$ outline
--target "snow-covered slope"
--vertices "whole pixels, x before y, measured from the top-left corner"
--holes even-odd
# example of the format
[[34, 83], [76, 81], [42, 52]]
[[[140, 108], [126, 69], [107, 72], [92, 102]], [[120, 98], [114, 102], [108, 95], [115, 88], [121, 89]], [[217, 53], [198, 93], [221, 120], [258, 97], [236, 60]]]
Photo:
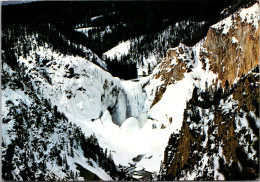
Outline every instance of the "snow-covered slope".
[[51, 104], [51, 101], [43, 97], [39, 94], [32, 92], [28, 87], [29, 83], [24, 83], [20, 78], [18, 73], [12, 70], [9, 66], [4, 63], [3, 70], [4, 80], [9, 82], [2, 85], [2, 127], [3, 139], [2, 143], [3, 175], [4, 179], [9, 180], [63, 180], [72, 179], [77, 180], [92, 179], [83, 175], [79, 172], [78, 165], [82, 166], [83, 169], [88, 170], [90, 174], [94, 174], [97, 176], [93, 179], [113, 180], [106, 170], [102, 169], [101, 164], [92, 156], [88, 152], [95, 152], [100, 160], [106, 160], [103, 151], [91, 151], [92, 144], [88, 145], [88, 149], [85, 147], [86, 139], [80, 128], [70, 122], [64, 114], [58, 111], [56, 106]]
[[[115, 152], [113, 157], [116, 164], [127, 165], [132, 162], [132, 159], [141, 153], [152, 153], [153, 148], [158, 146], [150, 146], [157, 131], [152, 128], [154, 121], [146, 123], [146, 110], [148, 109], [144, 105], [146, 98], [146, 94], [142, 87], [142, 82], [135, 82], [127, 81], [121, 82], [118, 78], [114, 78], [108, 73], [83, 58], [77, 57], [60, 55], [46, 48], [40, 47], [36, 55], [33, 51], [27, 59], [20, 58], [19, 62], [26, 76], [28, 76], [33, 88], [30, 88], [30, 91], [34, 91], [41, 97], [50, 100], [53, 105], [56, 105], [59, 111], [65, 114], [68, 119], [79, 126], [88, 137], [93, 133], [98, 137], [101, 146]], [[133, 127], [132, 122], [137, 122], [138, 128]], [[126, 120], [126, 124], [122, 125], [122, 128], [118, 127]], [[136, 117], [131, 120], [126, 119], [130, 117]], [[140, 129], [145, 123], [144, 130]], [[134, 131], [129, 134], [126, 130]], [[152, 170], [159, 170], [158, 166], [156, 169], [152, 168]], [[143, 140], [141, 136], [146, 136]], [[139, 150], [135, 148], [138, 146]], [[160, 141], [158, 140], [157, 145]]]
[[[146, 95], [143, 91], [140, 83], [136, 82], [121, 82], [118, 78], [114, 78], [107, 72], [85, 59], [80, 57], [67, 56], [54, 52], [50, 48], [39, 47], [37, 52], [31, 51], [27, 58], [20, 57], [18, 60], [23, 76], [30, 85], [30, 87], [23, 84], [26, 91], [30, 93], [34, 93], [40, 98], [46, 99], [50, 101], [52, 105], [56, 105], [59, 112], [64, 113], [68, 120], [80, 126], [85, 135], [89, 136], [94, 133], [98, 139], [101, 146], [115, 152], [115, 154], [112, 154], [116, 164], [122, 164], [127, 165], [138, 153], [143, 153], [144, 147], [141, 147], [146, 141], [138, 141], [142, 134], [134, 135], [130, 135], [119, 127], [128, 117], [134, 116], [141, 122], [137, 124], [142, 126], [146, 120], [145, 116], [142, 117], [144, 106], [143, 106]], [[135, 145], [140, 145], [140, 151], [136, 150]], [[126, 131], [131, 128], [126, 127]]]
[[[79, 57], [59, 55], [59, 53], [53, 52], [51, 50], [40, 47], [37, 53], [31, 51], [31, 55], [27, 59], [21, 58], [19, 60], [20, 64], [24, 66], [25, 74], [28, 75], [33, 86], [37, 93], [46, 98], [51, 99], [53, 104], [58, 106], [59, 110], [75, 117], [75, 120], [82, 118], [88, 120], [100, 118], [103, 112], [109, 108], [107, 107], [113, 108], [116, 103], [117, 97], [122, 96], [124, 98], [120, 84], [120, 80], [114, 78], [108, 73], [87, 60]], [[122, 110], [122, 114], [127, 112]]]
[[212, 26], [213, 29], [220, 29], [222, 30], [222, 34], [226, 34], [229, 32], [230, 28], [236, 28], [236, 22], [239, 20], [236, 20], [236, 16], [239, 16], [241, 22], [248, 23], [246, 24], [251, 24], [257, 29], [259, 25], [259, 5], [260, 4], [256, 3], [254, 5], [248, 8], [243, 8], [237, 11], [235, 15], [231, 16], [228, 17], [219, 22]]
[[[150, 108], [148, 112], [146, 117], [149, 118], [146, 124], [143, 129], [144, 131], [143, 135], [150, 138], [146, 140], [152, 140], [153, 142], [151, 147], [149, 151], [141, 161], [136, 165], [143, 167], [151, 172], [160, 170], [160, 164], [163, 159], [163, 155], [164, 150], [168, 143], [168, 139], [173, 132], [178, 133], [180, 130], [182, 125], [184, 108], [186, 108], [186, 103], [191, 97], [194, 86], [196, 86], [205, 89], [206, 80], [209, 84], [218, 77], [209, 70], [203, 70], [201, 61], [199, 59], [200, 47], [200, 43], [199, 43], [190, 50], [195, 53], [195, 58], [189, 61], [192, 63], [193, 67], [192, 71], [188, 73], [184, 73], [184, 78], [170, 85], [165, 85], [165, 81], [160, 77], [156, 79], [156, 76], [153, 77], [145, 88], [147, 93], [151, 97], [145, 102]], [[161, 98], [160, 101], [151, 107], [152, 103], [151, 102], [159, 95], [156, 95], [158, 89], [164, 85], [166, 89]], [[174, 58], [172, 59], [170, 65], [169, 71], [179, 65]], [[154, 69], [154, 75], [157, 75], [162, 70], [160, 69], [161, 63]], [[181, 45], [173, 50], [177, 50], [180, 46], [182, 48], [186, 46], [181, 44]], [[153, 131], [149, 131], [148, 128], [154, 128]], [[174, 75], [168, 75], [174, 79]], [[186, 56], [187, 56], [191, 53], [189, 52]]]
[[[137, 41], [137, 39], [133, 39], [126, 41], [120, 43], [116, 46], [109, 50], [103, 54], [103, 58], [104, 60], [108, 58], [111, 60], [115, 59], [119, 61], [120, 62], [123, 56], [131, 55], [131, 45], [135, 44], [135, 41]], [[151, 74], [151, 69], [155, 67], [158, 63], [159, 61], [157, 57], [154, 55], [158, 54], [155, 52], [154, 53], [149, 55], [148, 57], [143, 56], [142, 62], [138, 62], [139, 61], [133, 60], [133, 61], [137, 62], [137, 66], [136, 65], [137, 73], [138, 77], [147, 75]], [[142, 39], [142, 35], [140, 38], [137, 38], [140, 40]], [[132, 61], [132, 58], [131, 59]]]
[[116, 46], [110, 50], [104, 53], [103, 56], [104, 56], [108, 57], [112, 59], [116, 57], [118, 59], [120, 59], [122, 55], [127, 55], [129, 53], [130, 47], [130, 42], [129, 40], [121, 43], [120, 43]]

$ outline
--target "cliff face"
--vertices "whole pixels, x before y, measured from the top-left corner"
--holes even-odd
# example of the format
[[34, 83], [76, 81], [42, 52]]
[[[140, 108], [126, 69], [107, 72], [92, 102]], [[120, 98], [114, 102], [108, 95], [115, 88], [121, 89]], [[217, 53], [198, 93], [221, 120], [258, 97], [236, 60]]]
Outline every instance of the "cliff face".
[[155, 74], [155, 79], [157, 79], [161, 76], [161, 80], [165, 82], [166, 85], [174, 84], [175, 82], [180, 80], [184, 78], [184, 73], [188, 71], [191, 71], [192, 65], [191, 65], [194, 61], [194, 54], [192, 48], [188, 47], [183, 44], [181, 44], [177, 47], [172, 49], [168, 49], [166, 57], [159, 66], [160, 71]]
[[[219, 83], [223, 86], [228, 83], [230, 85], [237, 82], [239, 78], [257, 65], [259, 60], [259, 35], [258, 4], [255, 5], [247, 9], [240, 10], [229, 17], [210, 27], [206, 37], [202, 42], [201, 40], [199, 55], [198, 59], [202, 62], [202, 68], [206, 71], [211, 71], [217, 75], [218, 79], [214, 80], [214, 85]], [[159, 88], [158, 88], [155, 94], [155, 98], [151, 106], [151, 108], [157, 103], [159, 102], [166, 89], [167, 85], [171, 85], [184, 78], [184, 73], [192, 71], [195, 63], [194, 53], [195, 51], [193, 47], [188, 47], [182, 44], [181, 43], [178, 47], [169, 49], [166, 56], [161, 63], [157, 66], [158, 71], [154, 75], [154, 79], [160, 79], [165, 83]]]
[[[235, 13], [209, 28], [207, 36], [195, 46], [191, 47], [188, 47], [183, 44], [181, 44], [177, 47], [169, 49], [166, 56], [163, 60], [157, 67], [152, 79], [159, 79], [164, 83], [156, 89], [154, 101], [151, 106], [151, 108], [160, 101], [168, 85], [171, 85], [183, 79], [185, 73], [193, 72], [194, 67], [198, 66], [198, 62], [202, 62], [202, 69], [208, 72], [213, 72], [218, 78], [211, 81], [215, 82], [206, 84], [223, 85], [221, 86], [232, 85], [237, 82], [240, 78], [256, 66], [259, 64], [259, 22], [258, 3], [246, 9], [240, 9]], [[194, 81], [201, 81], [198, 75], [193, 76]]]
[[206, 60], [209, 60], [209, 64], [210, 68], [213, 72], [218, 74], [218, 79], [225, 83], [227, 79], [230, 84], [233, 84], [235, 80], [239, 79], [242, 75], [246, 73], [257, 65], [259, 61], [259, 21], [257, 20], [258, 12], [258, 4], [256, 4], [247, 10], [241, 10], [211, 27], [210, 28], [207, 34], [205, 42], [203, 46], [206, 51], [200, 55], [202, 60], [207, 65]]
[[[183, 120], [180, 132], [173, 132], [170, 138], [164, 154], [164, 160], [161, 166], [160, 175], [159, 179], [166, 180], [174, 180], [179, 179], [194, 180], [214, 180], [218, 179], [235, 180], [244, 180], [255, 179], [259, 177], [259, 65], [259, 31], [258, 2], [254, 5], [246, 9], [242, 9], [225, 19], [209, 28], [207, 35], [199, 44], [187, 51], [182, 46], [169, 50], [164, 62], [159, 66], [161, 70], [154, 76], [164, 81], [164, 89], [158, 88], [161, 93], [155, 96], [156, 101], [155, 106], [163, 98], [163, 94], [167, 89], [167, 85], [176, 84], [174, 80], [182, 82], [190, 72], [192, 74], [193, 90], [191, 98], [187, 100], [186, 107], [183, 114]], [[217, 76], [213, 79], [209, 77], [205, 84], [203, 78], [206, 72], [213, 72]], [[193, 63], [188, 65], [184, 63]]]
[[184, 73], [189, 72], [190, 72], [193, 67], [194, 61], [194, 55], [193, 51], [191, 47], [188, 47], [181, 43], [178, 47], [170, 49], [167, 52], [166, 58], [164, 58], [161, 64], [159, 64], [157, 68], [158, 70], [154, 75], [153, 79], [159, 79], [163, 81], [163, 85], [156, 90], [155, 97], [151, 106], [151, 108], [157, 103], [159, 102], [166, 89], [167, 86], [170, 85], [174, 84], [178, 81], [182, 80], [184, 77]]
[[223, 91], [222, 89], [203, 91], [195, 89], [194, 90], [192, 99], [187, 104], [187, 108], [185, 109], [183, 122], [181, 130], [179, 134], [172, 134], [169, 140], [168, 145], [165, 150], [164, 163], [165, 168], [161, 170], [162, 179], [167, 180], [181, 179], [210, 180], [222, 179], [231, 180], [245, 180], [254, 179], [259, 176], [259, 163], [258, 159], [259, 153], [259, 132], [258, 128], [259, 118], [259, 74], [257, 69], [255, 73], [253, 72], [242, 78], [237, 85], [228, 91]]

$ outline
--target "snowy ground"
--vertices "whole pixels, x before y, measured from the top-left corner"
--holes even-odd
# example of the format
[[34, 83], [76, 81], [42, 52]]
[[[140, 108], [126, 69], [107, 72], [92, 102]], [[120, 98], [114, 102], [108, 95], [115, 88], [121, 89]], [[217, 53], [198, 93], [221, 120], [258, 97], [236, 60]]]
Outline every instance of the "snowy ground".
[[[103, 54], [103, 58], [107, 57], [108, 58], [112, 59], [117, 58], [117, 60], [121, 60], [121, 58], [122, 56], [130, 54], [130, 49], [131, 41], [134, 41], [132, 40], [128, 40], [126, 41], [120, 42], [118, 45], [109, 50]], [[143, 59], [142, 63], [137, 62], [137, 72], [138, 76], [140, 76], [149, 75], [148, 70], [149, 72], [149, 65], [150, 67], [150, 68], [154, 68], [158, 63], [158, 61], [155, 55], [158, 53], [153, 53], [146, 58], [143, 55]]]
[[[240, 17], [242, 22], [245, 22], [253, 25], [257, 28], [256, 29], [258, 28], [259, 14], [259, 5], [260, 4], [256, 3], [254, 5], [248, 8], [243, 8], [241, 9], [237, 12], [239, 17]], [[222, 29], [222, 34], [227, 34], [230, 28], [237, 28], [236, 25], [235, 19], [232, 19], [232, 16], [230, 16], [226, 18], [212, 26], [212, 28], [218, 29]]]
[[121, 57], [121, 56], [126, 55], [129, 53], [130, 47], [130, 41], [128, 40], [129, 41], [122, 42], [120, 43], [116, 46], [103, 54], [103, 56], [104, 56], [108, 57], [112, 59], [116, 57], [118, 59], [122, 58]]

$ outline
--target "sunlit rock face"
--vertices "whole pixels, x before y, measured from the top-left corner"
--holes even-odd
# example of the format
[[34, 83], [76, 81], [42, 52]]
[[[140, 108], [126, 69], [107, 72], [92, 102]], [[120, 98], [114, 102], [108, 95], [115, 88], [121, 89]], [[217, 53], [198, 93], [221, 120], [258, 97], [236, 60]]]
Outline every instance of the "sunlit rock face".
[[213, 72], [218, 74], [219, 78], [224, 85], [227, 79], [229, 83], [232, 84], [238, 80], [243, 74], [245, 74], [259, 63], [259, 12], [258, 4], [253, 5], [253, 6], [246, 9], [242, 9], [235, 13], [229, 17], [214, 25], [209, 29], [204, 45], [205, 51], [202, 55], [202, 59], [204, 62], [205, 66], [207, 66], [207, 61]]
[[[232, 180], [230, 179], [243, 180], [256, 179], [259, 175], [257, 171], [259, 171], [259, 146], [259, 61], [259, 5], [258, 3], [248, 8], [241, 9], [229, 17], [210, 27], [206, 37], [201, 41], [198, 61], [202, 63], [202, 69], [206, 71], [211, 71], [217, 75], [212, 82], [208, 82], [204, 88], [195, 84], [191, 98], [187, 103], [183, 115], [183, 122], [179, 133], [172, 133], [164, 154], [164, 160], [161, 165], [160, 176], [162, 180], [177, 180], [181, 179], [190, 180]], [[178, 57], [177, 51], [173, 50], [169, 50], [168, 59]]]

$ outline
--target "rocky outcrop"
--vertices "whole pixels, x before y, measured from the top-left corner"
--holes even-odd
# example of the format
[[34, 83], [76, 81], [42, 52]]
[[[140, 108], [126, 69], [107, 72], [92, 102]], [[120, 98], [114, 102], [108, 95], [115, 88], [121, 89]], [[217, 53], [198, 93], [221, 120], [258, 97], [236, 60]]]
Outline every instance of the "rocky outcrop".
[[[188, 101], [183, 116], [181, 131], [172, 133], [165, 151], [163, 164], [162, 164], [159, 178], [162, 180], [177, 180], [181, 179], [190, 180], [217, 180], [221, 179], [232, 180], [251, 180], [259, 177], [259, 98], [259, 31], [258, 2], [254, 5], [246, 9], [241, 9], [233, 15], [210, 27], [207, 35], [200, 45], [199, 56], [193, 59], [201, 61], [203, 70], [214, 72], [217, 76], [213, 83], [210, 83], [204, 87], [194, 87], [192, 98]], [[185, 72], [194, 71], [191, 67], [178, 72], [179, 77], [174, 77], [173, 72], [185, 62], [177, 61], [175, 65], [171, 67], [171, 60], [177, 60], [180, 55], [188, 55], [184, 51], [180, 51], [178, 47], [169, 51], [164, 61], [159, 67], [166, 70], [158, 72], [157, 77], [165, 81], [166, 84], [175, 84], [171, 80], [177, 78], [182, 79]], [[158, 88], [158, 91], [167, 89]]]
[[163, 81], [163, 85], [157, 88], [156, 92], [155, 93], [155, 97], [152, 104], [150, 108], [152, 108], [155, 104], [159, 102], [166, 89], [167, 86], [175, 83], [178, 81], [182, 80], [184, 77], [184, 73], [189, 72], [190, 72], [193, 67], [192, 65], [195, 61], [194, 60], [194, 54], [192, 48], [184, 45], [185, 44], [180, 44], [178, 47], [174, 48], [168, 50], [166, 56], [158, 67], [157, 66], [158, 71], [154, 74], [154, 79], [159, 79]]
[[[257, 17], [258, 13], [253, 11], [259, 11], [257, 3], [252, 7], [250, 7], [248, 11], [244, 10], [240, 10], [231, 16], [223, 20], [210, 28], [207, 34], [205, 42], [203, 46], [206, 51], [201, 53], [201, 60], [206, 64], [207, 64], [205, 60], [209, 61], [210, 70], [218, 74], [218, 78], [222, 81], [223, 85], [228, 79], [229, 84], [233, 84], [235, 80], [240, 78], [244, 74], [245, 74], [259, 63], [259, 21]], [[245, 13], [249, 13], [244, 17], [243, 17]]]
[[[206, 37], [201, 43], [198, 59], [202, 62], [204, 70], [212, 71], [219, 76], [214, 82], [216, 86], [219, 82], [222, 86], [227, 85], [231, 85], [237, 82], [241, 76], [245, 75], [250, 70], [259, 64], [259, 33], [258, 2], [254, 5], [246, 9], [241, 9], [232, 15], [226, 18], [220, 22], [210, 27]], [[154, 75], [154, 79], [160, 79], [164, 83], [156, 89], [155, 96], [150, 108], [151, 108], [160, 101], [165, 91], [167, 86], [176, 83], [184, 78], [184, 73], [192, 71], [195, 62], [194, 53], [194, 47], [188, 47], [182, 44], [181, 43], [178, 47], [169, 49], [166, 56], [161, 63], [157, 66], [157, 70]]]
[[159, 69], [160, 71], [155, 74], [155, 79], [161, 78], [164, 82], [167, 85], [175, 83], [175, 81], [178, 81], [185, 77], [184, 76], [183, 74], [188, 71], [192, 71], [189, 69], [192, 68], [189, 63], [194, 60], [194, 56], [191, 48], [186, 46], [182, 44], [181, 44], [177, 47], [172, 49], [168, 49], [166, 57], [159, 66], [158, 70]]
[[165, 150], [164, 163], [164, 168], [161, 172], [161, 180], [176, 180], [180, 179], [193, 180], [215, 180], [219, 179], [234, 180], [251, 180], [259, 177], [259, 163], [258, 159], [259, 153], [259, 131], [258, 127], [259, 117], [259, 74], [257, 70], [257, 73], [251, 73], [240, 80], [238, 84], [228, 91], [223, 92], [221, 88], [212, 93], [211, 91], [194, 91], [193, 97], [187, 104], [184, 114], [183, 124], [180, 133], [171, 135], [168, 145]]

